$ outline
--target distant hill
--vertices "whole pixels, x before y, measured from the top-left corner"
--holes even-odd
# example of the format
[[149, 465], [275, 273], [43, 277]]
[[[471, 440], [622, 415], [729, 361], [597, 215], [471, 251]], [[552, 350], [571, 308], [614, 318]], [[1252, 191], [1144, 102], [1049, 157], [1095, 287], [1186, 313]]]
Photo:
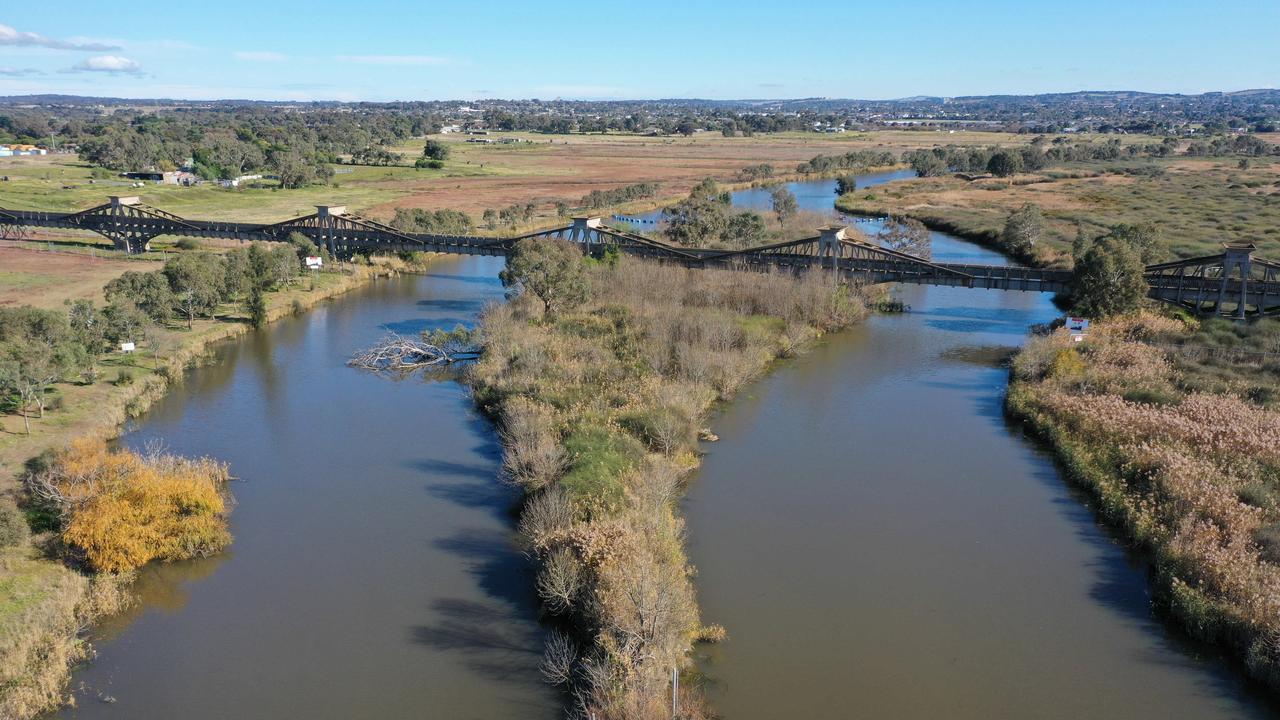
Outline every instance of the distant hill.
[[[840, 98], [751, 99], [721, 100], [690, 98], [671, 98], [606, 101], [543, 101], [548, 104], [606, 106], [645, 104], [660, 107], [743, 109], [766, 108], [821, 111], [853, 107], [927, 106], [938, 105], [992, 105], [1025, 104], [1045, 106], [1080, 104], [1139, 103], [1159, 102], [1194, 103], [1225, 99], [1280, 103], [1280, 89], [1261, 88], [1226, 92], [1209, 92], [1201, 94], [1156, 93], [1127, 90], [1085, 90], [1075, 92], [1025, 95], [937, 96], [912, 96], [883, 100]], [[42, 105], [127, 107], [131, 106], [176, 107], [263, 106], [323, 106], [381, 107], [474, 105], [483, 106], [533, 102], [528, 100], [485, 100], [363, 102], [223, 99], [215, 100], [191, 100], [168, 98], [135, 99], [57, 94], [0, 96], [0, 106]]]

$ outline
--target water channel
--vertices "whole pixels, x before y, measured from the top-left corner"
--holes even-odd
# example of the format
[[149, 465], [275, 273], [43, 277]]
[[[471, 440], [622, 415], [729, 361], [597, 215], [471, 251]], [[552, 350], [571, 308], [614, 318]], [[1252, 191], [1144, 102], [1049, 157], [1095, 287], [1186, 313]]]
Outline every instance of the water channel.
[[[1007, 425], [1000, 411], [1006, 376], [997, 359], [1024, 339], [1028, 326], [1056, 315], [1047, 295], [947, 288], [901, 288], [911, 313], [881, 316], [833, 338], [751, 387], [713, 422], [723, 440], [713, 445], [685, 503], [705, 620], [725, 624], [730, 640], [699, 650], [713, 705], [730, 720], [800, 717], [1259, 718], [1274, 712], [1221, 663], [1178, 640], [1150, 616], [1144, 568], [1093, 519], [1047, 458]], [[541, 641], [529, 567], [511, 543], [513, 494], [495, 481], [499, 447], [457, 383], [382, 379], [346, 368], [346, 358], [384, 333], [473, 322], [484, 302], [501, 297], [496, 258], [444, 259], [429, 275], [385, 281], [218, 348], [215, 364], [192, 371], [122, 439], [132, 447], [162, 438], [175, 453], [220, 457], [237, 475], [232, 551], [208, 560], [145, 568], [138, 608], [98, 629], [99, 658], [75, 674], [78, 706], [61, 712], [65, 718], [552, 718], [560, 714], [560, 698], [540, 684], [537, 669]], [[997, 254], [936, 233], [933, 257], [951, 262], [1002, 262]], [[804, 210], [831, 211], [834, 181], [791, 184]], [[744, 190], [733, 195], [738, 206], [768, 209], [768, 191]], [[859, 180], [860, 188], [902, 177], [885, 172]]]
[[560, 700], [537, 675], [541, 641], [530, 569], [511, 541], [514, 494], [495, 480], [500, 450], [488, 423], [476, 415], [464, 388], [454, 382], [395, 381], [362, 373], [344, 366], [352, 351], [374, 343], [388, 328], [403, 333], [473, 322], [484, 302], [501, 298], [500, 258], [443, 259], [428, 275], [380, 282], [218, 348], [214, 364], [192, 371], [122, 439], [134, 448], [160, 438], [175, 452], [225, 459], [235, 475], [234, 545], [228, 554], [202, 561], [149, 566], [142, 571], [140, 607], [100, 629], [99, 657], [74, 676], [79, 708], [64, 711], [63, 717], [144, 720], [255, 718], [558, 718]]

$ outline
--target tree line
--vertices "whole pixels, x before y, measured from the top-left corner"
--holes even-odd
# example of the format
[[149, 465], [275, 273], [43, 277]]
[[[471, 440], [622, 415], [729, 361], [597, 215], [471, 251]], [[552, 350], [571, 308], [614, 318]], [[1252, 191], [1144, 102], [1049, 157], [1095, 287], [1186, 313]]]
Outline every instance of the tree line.
[[83, 299], [72, 302], [65, 313], [29, 307], [0, 308], [0, 407], [22, 413], [29, 434], [29, 412], [34, 408], [43, 418], [47, 388], [56, 381], [76, 379], [90, 384], [99, 378], [98, 362], [103, 355], [120, 349], [122, 343], [147, 341], [158, 354], [156, 329], [180, 319], [190, 328], [196, 317], [212, 317], [223, 304], [239, 303], [255, 328], [266, 322], [265, 292], [286, 287], [298, 280], [305, 256], [328, 255], [303, 235], [293, 233], [287, 243], [258, 243], [220, 255], [202, 251], [183, 252], [169, 259], [162, 269], [148, 272], [128, 271], [104, 286], [105, 306]]

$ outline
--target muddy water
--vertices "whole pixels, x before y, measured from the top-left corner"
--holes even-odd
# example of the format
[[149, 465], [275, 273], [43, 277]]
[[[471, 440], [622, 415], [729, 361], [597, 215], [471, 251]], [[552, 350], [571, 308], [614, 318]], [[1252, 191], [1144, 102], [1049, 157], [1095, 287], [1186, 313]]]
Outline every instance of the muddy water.
[[[907, 315], [878, 316], [782, 367], [729, 406], [713, 425], [722, 441], [704, 446], [709, 455], [685, 503], [704, 619], [727, 626], [729, 641], [703, 650], [712, 703], [728, 720], [782, 718], [1261, 718], [1274, 713], [1240, 684], [1237, 674], [1171, 635], [1150, 614], [1145, 570], [1122, 546], [1098, 526], [1048, 458], [1004, 422], [1001, 406], [1007, 374], [997, 359], [1023, 341], [1028, 326], [1057, 314], [1046, 295], [947, 288], [903, 288], [897, 293], [913, 310]], [[1001, 262], [999, 255], [935, 234], [934, 258], [950, 262]]]
[[357, 372], [343, 365], [352, 351], [372, 343], [388, 329], [411, 333], [424, 328], [473, 322], [483, 302], [502, 297], [496, 277], [501, 259], [445, 260], [428, 276], [385, 281], [220, 348], [215, 365], [193, 371], [123, 439], [132, 447], [160, 438], [175, 452], [225, 459], [241, 481], [232, 486], [239, 503], [231, 526], [237, 540], [228, 554], [209, 560], [146, 568], [139, 584], [144, 600], [135, 611], [105, 627], [96, 660], [75, 675], [78, 705], [62, 717], [143, 720], [254, 718], [546, 718], [559, 716], [559, 699], [542, 685], [536, 671], [541, 642], [529, 568], [511, 544], [512, 493], [495, 482], [500, 447], [460, 386], [453, 382], [393, 381]]

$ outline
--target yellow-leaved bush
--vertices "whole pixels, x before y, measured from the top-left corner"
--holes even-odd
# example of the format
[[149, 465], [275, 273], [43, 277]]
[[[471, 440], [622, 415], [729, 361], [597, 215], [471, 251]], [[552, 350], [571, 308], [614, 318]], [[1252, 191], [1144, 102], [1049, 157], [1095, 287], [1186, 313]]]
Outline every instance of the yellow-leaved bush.
[[54, 497], [63, 510], [62, 541], [83, 555], [88, 565], [98, 572], [124, 573], [154, 560], [169, 561], [206, 556], [224, 549], [232, 540], [226, 524], [231, 500], [224, 487], [229, 477], [226, 465], [208, 458], [191, 459], [156, 453], [143, 456], [128, 450], [110, 450], [102, 440], [78, 440], [53, 455], [40, 482], [47, 496]]

